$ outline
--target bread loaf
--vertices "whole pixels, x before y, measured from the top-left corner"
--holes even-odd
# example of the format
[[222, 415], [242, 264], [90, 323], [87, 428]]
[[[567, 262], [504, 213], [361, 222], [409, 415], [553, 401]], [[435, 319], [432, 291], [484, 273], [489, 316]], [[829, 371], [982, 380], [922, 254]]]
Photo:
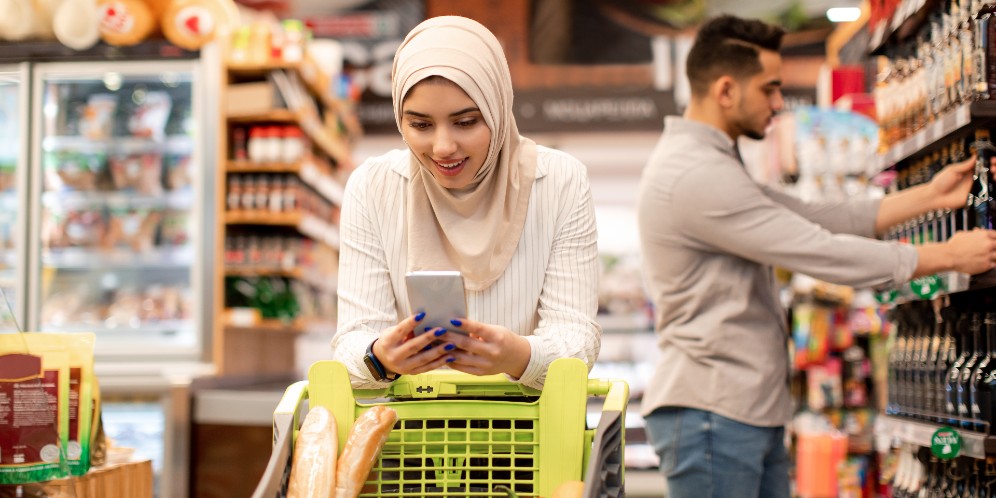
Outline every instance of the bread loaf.
[[356, 498], [359, 494], [391, 431], [397, 420], [397, 413], [392, 408], [382, 405], [372, 407], [362, 414], [355, 422], [351, 430], [339, 461], [336, 476], [335, 498]]
[[330, 498], [335, 488], [336, 468], [336, 456], [338, 448], [336, 420], [329, 410], [319, 405], [310, 410], [306, 416], [299, 433], [294, 448], [287, 498]]
[[551, 498], [581, 498], [583, 494], [584, 484], [582, 481], [566, 481], [557, 487], [551, 496]]

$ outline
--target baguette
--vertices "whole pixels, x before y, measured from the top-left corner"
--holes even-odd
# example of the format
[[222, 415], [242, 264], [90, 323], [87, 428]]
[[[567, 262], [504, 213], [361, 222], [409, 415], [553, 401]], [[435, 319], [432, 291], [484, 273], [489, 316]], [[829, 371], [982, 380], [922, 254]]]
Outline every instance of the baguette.
[[584, 483], [581, 481], [566, 481], [559, 486], [558, 486], [550, 498], [581, 498], [584, 490]]
[[361, 491], [367, 478], [383, 447], [397, 419], [397, 414], [394, 409], [381, 405], [372, 407], [362, 414], [355, 422], [350, 432], [337, 467], [335, 487], [335, 498], [356, 498]]
[[310, 409], [303, 422], [294, 447], [293, 460], [286, 498], [330, 498], [335, 487], [336, 469], [336, 455], [338, 448], [337, 428], [335, 418], [329, 410], [320, 406]]

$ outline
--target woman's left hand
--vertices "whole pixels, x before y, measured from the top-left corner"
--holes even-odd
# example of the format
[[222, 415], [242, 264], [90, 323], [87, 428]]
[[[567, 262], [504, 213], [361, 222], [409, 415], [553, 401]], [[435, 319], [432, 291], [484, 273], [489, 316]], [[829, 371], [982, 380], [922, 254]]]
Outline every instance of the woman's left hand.
[[935, 175], [929, 183], [932, 200], [936, 209], [948, 208], [953, 209], [965, 206], [970, 191], [973, 178], [976, 156], [974, 155], [964, 161], [948, 165]]
[[467, 332], [467, 336], [451, 328], [447, 336], [447, 341], [457, 347], [449, 354], [455, 360], [447, 364], [450, 368], [474, 375], [486, 375], [504, 373], [518, 379], [524, 373], [530, 359], [531, 347], [526, 339], [506, 328], [496, 325], [487, 324], [467, 319], [459, 319], [452, 322], [455, 328]]

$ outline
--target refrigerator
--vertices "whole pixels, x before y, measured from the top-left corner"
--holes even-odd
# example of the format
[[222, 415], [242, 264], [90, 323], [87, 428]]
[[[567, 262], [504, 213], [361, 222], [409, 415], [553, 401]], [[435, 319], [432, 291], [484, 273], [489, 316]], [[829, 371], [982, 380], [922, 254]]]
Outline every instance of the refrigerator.
[[214, 194], [220, 61], [209, 48], [193, 58], [150, 60], [30, 62], [0, 67], [0, 224], [0, 283], [18, 325], [28, 331], [96, 333], [95, 370], [103, 394], [105, 432], [116, 444], [135, 448], [135, 454], [153, 459], [157, 497], [187, 497], [190, 413], [188, 386], [193, 378], [213, 374], [210, 346], [212, 281], [208, 272], [214, 251]]

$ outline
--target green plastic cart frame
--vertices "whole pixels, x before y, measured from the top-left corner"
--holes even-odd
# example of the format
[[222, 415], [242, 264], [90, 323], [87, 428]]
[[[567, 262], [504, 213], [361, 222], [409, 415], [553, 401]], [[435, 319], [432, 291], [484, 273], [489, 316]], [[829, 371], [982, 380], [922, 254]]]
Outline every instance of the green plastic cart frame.
[[[451, 370], [440, 370], [418, 375], [403, 376], [384, 390], [352, 390], [345, 365], [334, 361], [319, 361], [311, 366], [307, 380], [290, 385], [274, 413], [274, 449], [268, 466], [253, 498], [283, 497], [285, 493], [294, 441], [303, 418], [305, 404], [328, 407], [337, 420], [340, 453], [355, 419], [374, 404], [389, 404], [400, 416], [364, 488], [362, 497], [479, 497], [490, 496], [549, 497], [561, 483], [572, 480], [584, 480], [584, 498], [624, 496], [624, 418], [630, 389], [624, 381], [588, 379], [586, 365], [579, 359], [569, 358], [552, 361], [542, 392], [510, 382], [504, 375], [474, 376]], [[598, 428], [587, 428], [586, 417], [589, 397], [603, 397]]]

